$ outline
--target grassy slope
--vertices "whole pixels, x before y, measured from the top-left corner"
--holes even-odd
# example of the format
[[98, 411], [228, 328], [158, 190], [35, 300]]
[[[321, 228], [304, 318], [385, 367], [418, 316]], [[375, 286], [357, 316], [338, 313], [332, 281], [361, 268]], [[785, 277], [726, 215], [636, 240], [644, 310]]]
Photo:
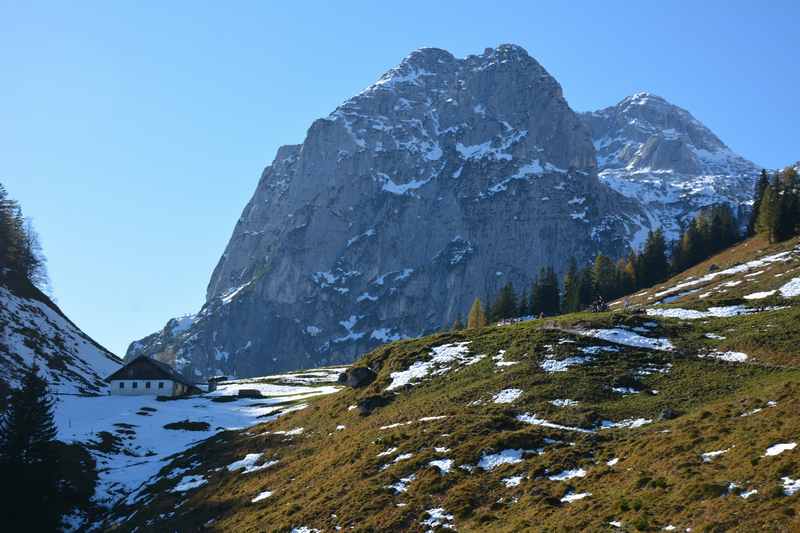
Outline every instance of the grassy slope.
[[[579, 346], [613, 346], [605, 342], [556, 329], [617, 326], [640, 327], [653, 319], [626, 312], [566, 315], [555, 320], [440, 335], [390, 344], [371, 352], [360, 363], [380, 370], [377, 381], [365, 389], [346, 391], [314, 401], [309, 408], [247, 431], [224, 433], [175, 458], [141, 502], [114, 510], [121, 530], [137, 529], [245, 531], [288, 531], [302, 525], [332, 532], [337, 526], [358, 531], [425, 530], [426, 509], [444, 507], [459, 531], [616, 531], [608, 522], [621, 520], [624, 530], [657, 530], [669, 524], [698, 531], [785, 531], [800, 527], [800, 494], [784, 496], [781, 477], [800, 478], [800, 448], [764, 458], [765, 449], [776, 443], [800, 441], [800, 301], [793, 300], [787, 308], [742, 317], [688, 321], [662, 319], [644, 335], [669, 337], [677, 348], [670, 353], [631, 348], [598, 355], [592, 363], [549, 375], [538, 366], [548, 353], [559, 359], [578, 353]], [[468, 339], [471, 353], [488, 355], [482, 360], [398, 392], [391, 404], [364, 418], [348, 407], [363, 397], [382, 392], [391, 381], [390, 373], [407, 369], [412, 362], [427, 359], [431, 346]], [[740, 279], [744, 282], [700, 300], [695, 292], [670, 305], [700, 309], [713, 305], [739, 303], [743, 294], [776, 288], [799, 274], [800, 257], [749, 279], [743, 274], [715, 280], [709, 287]], [[652, 419], [653, 423], [637, 428], [580, 433], [523, 424], [514, 417], [525, 412], [568, 426], [593, 427], [601, 420]], [[458, 465], [476, 465], [483, 454], [510, 448], [546, 448], [542, 455], [528, 455], [523, 462], [470, 473]], [[710, 260], [722, 268], [775, 251], [754, 240]], [[251, 452], [280, 460], [276, 466], [250, 474], [232, 473], [223, 468]], [[166, 476], [178, 466], [208, 479], [208, 484], [183, 494], [170, 492], [181, 476]], [[746, 364], [734, 364], [695, 357], [711, 349], [744, 351], [751, 356]], [[524, 394], [512, 404], [492, 404], [491, 396], [506, 388], [520, 388]], [[707, 263], [634, 300], [643, 304], [652, 293], [708, 271]], [[585, 468], [587, 476], [554, 482], [546, 475], [573, 468]], [[401, 495], [385, 487], [413, 473], [417, 475]], [[427, 463], [446, 457], [455, 462], [446, 476]], [[589, 497], [566, 505], [559, 499], [569, 491], [592, 493]], [[557, 408], [548, 402], [561, 397], [579, 401], [578, 407]], [[514, 366], [498, 367], [492, 359], [501, 349]], [[611, 386], [632, 386], [644, 392], [620, 396]], [[648, 366], [671, 370], [641, 376], [636, 371]], [[413, 453], [413, 457], [381, 469], [400, 453]], [[507, 488], [502, 479], [522, 475], [520, 485]], [[657, 420], [668, 407], [680, 415], [671, 420]], [[730, 449], [707, 463], [701, 453]], [[264, 433], [303, 427], [301, 435]], [[250, 500], [265, 489], [274, 494], [255, 504]], [[752, 489], [759, 492], [745, 500], [736, 493]], [[705, 332], [726, 336], [725, 340], [706, 339]], [[393, 455], [377, 457], [391, 446], [399, 448]], [[407, 425], [386, 429], [380, 426], [412, 421]], [[740, 415], [756, 408], [764, 409], [748, 417]], [[425, 422], [418, 419], [433, 416], [447, 417]], [[609, 466], [605, 463], [616, 456], [619, 464]]]

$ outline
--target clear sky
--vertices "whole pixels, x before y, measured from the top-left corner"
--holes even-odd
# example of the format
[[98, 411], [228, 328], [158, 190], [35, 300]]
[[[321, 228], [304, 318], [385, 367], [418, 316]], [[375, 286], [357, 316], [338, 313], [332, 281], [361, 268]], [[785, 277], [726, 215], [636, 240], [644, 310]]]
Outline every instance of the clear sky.
[[121, 355], [130, 341], [162, 328], [168, 318], [200, 309], [211, 272], [264, 166], [270, 163], [279, 145], [302, 142], [309, 124], [375, 80], [414, 49], [429, 45], [444, 48], [461, 57], [507, 42], [522, 45], [558, 79], [571, 106], [579, 112], [607, 106], [638, 90], [648, 90], [690, 110], [736, 151], [765, 167], [778, 167], [800, 159], [798, 35], [799, 1], [548, 1], [272, 2], [128, 1], [66, 2], [0, 1], [0, 179], [34, 220], [48, 255], [55, 296], [66, 313], [99, 342]]

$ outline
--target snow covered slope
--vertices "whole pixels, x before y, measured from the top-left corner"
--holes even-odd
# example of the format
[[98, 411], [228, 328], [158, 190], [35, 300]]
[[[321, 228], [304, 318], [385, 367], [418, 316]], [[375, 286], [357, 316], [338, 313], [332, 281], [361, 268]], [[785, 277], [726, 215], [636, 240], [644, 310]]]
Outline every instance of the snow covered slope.
[[[760, 169], [753, 163], [733, 152], [712, 132], [687, 111], [653, 94], [641, 92], [624, 99], [616, 105], [598, 111], [582, 114], [582, 118], [591, 128], [601, 180], [615, 190], [640, 203], [646, 212], [651, 226], [664, 228], [668, 239], [676, 239], [680, 232], [680, 222], [688, 220], [703, 207], [719, 203], [729, 203], [736, 213], [739, 206], [749, 206], [752, 199], [754, 181]], [[634, 246], [641, 244], [635, 239]]]
[[103, 379], [120, 367], [121, 361], [90, 338], [74, 324], [44, 295], [36, 289], [23, 283], [0, 283], [0, 390], [9, 387], [16, 387], [23, 372], [36, 358], [42, 375], [46, 378], [53, 392], [63, 394], [93, 395], [102, 393], [106, 385]]

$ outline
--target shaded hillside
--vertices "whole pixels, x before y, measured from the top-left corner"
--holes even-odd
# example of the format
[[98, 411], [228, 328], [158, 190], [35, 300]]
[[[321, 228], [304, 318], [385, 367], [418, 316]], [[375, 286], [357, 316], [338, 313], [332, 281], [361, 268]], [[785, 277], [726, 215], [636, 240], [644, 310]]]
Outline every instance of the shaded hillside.
[[102, 393], [107, 385], [103, 380], [122, 365], [120, 359], [94, 341], [82, 331], [43, 293], [24, 278], [6, 276], [0, 279], [0, 372], [0, 387], [16, 387], [24, 369], [36, 359], [53, 392], [60, 393], [90, 395]]

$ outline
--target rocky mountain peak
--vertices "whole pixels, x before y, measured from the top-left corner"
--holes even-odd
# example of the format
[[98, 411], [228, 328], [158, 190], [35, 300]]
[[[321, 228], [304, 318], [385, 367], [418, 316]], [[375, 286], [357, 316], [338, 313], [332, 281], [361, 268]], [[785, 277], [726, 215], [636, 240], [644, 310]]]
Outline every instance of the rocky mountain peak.
[[560, 84], [521, 47], [506, 44], [461, 59], [436, 47], [415, 50], [375, 82], [312, 124], [302, 145], [284, 146], [264, 171], [209, 282], [206, 306], [196, 315], [167, 325], [162, 331], [132, 345], [127, 356], [152, 355], [194, 375], [229, 374], [243, 376], [347, 361], [378, 344], [435, 331], [465, 314], [475, 296], [492, 298], [506, 282], [525, 288], [542, 266], [563, 270], [571, 257], [584, 264], [601, 252], [616, 258], [641, 245], [650, 228], [664, 226], [669, 237], [677, 236], [681, 221], [708, 205], [722, 201], [737, 203], [752, 193], [751, 163], [729, 151], [719, 139], [686, 111], [650, 93], [637, 93], [608, 108], [579, 116], [566, 104]]
[[[719, 203], [729, 203], [736, 213], [752, 198], [753, 183], [759, 169], [756, 165], [732, 151], [707, 127], [686, 110], [669, 102], [665, 98], [646, 92], [637, 92], [614, 105], [594, 112], [582, 113], [582, 118], [591, 130], [596, 151], [600, 179], [611, 188], [644, 206], [651, 224], [663, 228], [668, 238], [677, 239], [683, 225], [703, 207]], [[634, 247], [640, 245], [643, 234], [633, 241]]]
[[313, 122], [302, 145], [283, 147], [271, 165], [266, 168], [209, 283], [206, 306], [186, 328], [170, 327], [132, 346], [129, 356], [145, 353], [175, 364], [188, 373], [246, 375], [348, 360], [376, 344], [432, 331], [463, 316], [475, 296], [493, 295], [506, 282], [525, 287], [543, 265], [563, 269], [571, 256], [586, 262], [601, 250], [615, 256], [625, 252], [631, 234], [640, 227], [629, 218], [638, 208], [598, 182], [591, 132], [567, 104], [557, 81], [520, 46], [502, 45], [461, 59], [435, 47], [416, 50], [358, 94], [341, 104], [328, 116]]
[[734, 175], [751, 173], [756, 166], [734, 153], [709, 129], [684, 109], [669, 102], [662, 97], [646, 92], [639, 92], [625, 98], [616, 105], [598, 111], [582, 114], [592, 131], [600, 169], [624, 169], [630, 172], [646, 172], [655, 171], [694, 175]]

